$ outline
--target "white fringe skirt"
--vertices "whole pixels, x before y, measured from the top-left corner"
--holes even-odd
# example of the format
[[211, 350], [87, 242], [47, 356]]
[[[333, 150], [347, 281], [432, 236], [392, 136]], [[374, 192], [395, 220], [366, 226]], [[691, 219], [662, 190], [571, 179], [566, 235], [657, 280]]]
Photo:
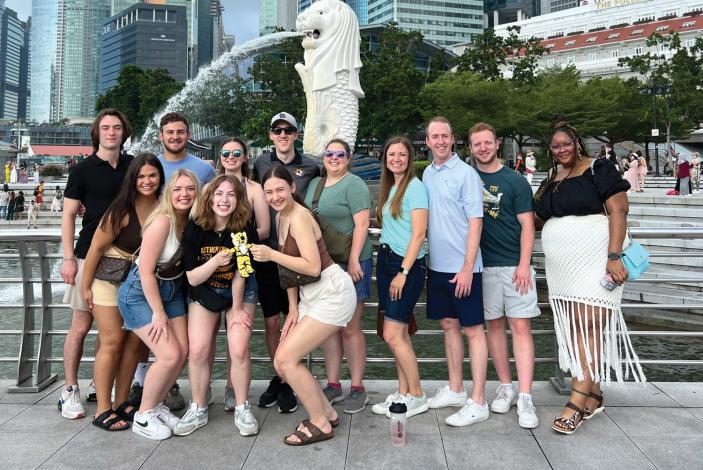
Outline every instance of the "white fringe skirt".
[[[601, 286], [600, 282], [606, 273], [609, 232], [608, 218], [604, 215], [583, 216], [570, 216], [548, 219], [542, 231], [542, 244], [544, 253], [550, 305], [553, 313], [558, 347], [559, 364], [562, 370], [568, 371], [579, 380], [584, 380], [585, 374], [581, 362], [579, 342], [583, 342], [583, 352], [588, 369], [588, 375], [596, 382], [611, 383], [611, 369], [617, 382], [625, 381], [632, 374], [633, 379], [638, 382], [646, 380], [630, 338], [620, 307], [623, 291], [622, 285], [610, 291]], [[590, 343], [598, 336], [600, 340], [593, 351]], [[600, 332], [595, 328], [600, 324]]]

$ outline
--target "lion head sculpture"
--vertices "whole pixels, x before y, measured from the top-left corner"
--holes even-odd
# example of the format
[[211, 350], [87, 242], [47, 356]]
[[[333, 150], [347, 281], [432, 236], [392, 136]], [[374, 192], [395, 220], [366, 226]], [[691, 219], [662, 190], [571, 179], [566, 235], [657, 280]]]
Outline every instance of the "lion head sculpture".
[[319, 0], [297, 17], [296, 28], [299, 32], [305, 32], [313, 41], [313, 48], [311, 64], [306, 62], [305, 66], [313, 68], [312, 83], [313, 92], [335, 86], [337, 72], [347, 69], [350, 73], [350, 87], [352, 92], [359, 97], [364, 96], [359, 81], [358, 70], [362, 65], [360, 57], [360, 40], [358, 20], [353, 10], [346, 4], [338, 0]]

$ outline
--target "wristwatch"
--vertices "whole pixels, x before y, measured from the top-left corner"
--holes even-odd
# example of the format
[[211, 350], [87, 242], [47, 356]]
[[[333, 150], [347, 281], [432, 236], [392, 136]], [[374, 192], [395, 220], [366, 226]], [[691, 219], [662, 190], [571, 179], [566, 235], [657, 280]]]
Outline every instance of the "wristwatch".
[[408, 275], [410, 271], [407, 269], [401, 266], [399, 268], [399, 273], [401, 273], [406, 276]]
[[608, 260], [619, 260], [621, 257], [622, 256], [618, 253], [612, 252], [608, 254]]

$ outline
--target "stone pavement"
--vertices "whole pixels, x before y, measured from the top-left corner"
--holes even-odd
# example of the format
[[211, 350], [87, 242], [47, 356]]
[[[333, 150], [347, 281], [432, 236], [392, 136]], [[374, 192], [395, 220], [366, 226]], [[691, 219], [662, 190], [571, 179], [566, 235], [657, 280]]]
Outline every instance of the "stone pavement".
[[[487, 422], [464, 428], [450, 428], [443, 421], [454, 409], [433, 410], [409, 419], [407, 446], [395, 449], [390, 443], [387, 418], [371, 414], [370, 404], [363, 413], [349, 416], [340, 411], [341, 423], [333, 440], [301, 448], [285, 446], [281, 440], [306, 416], [303, 409], [285, 416], [272, 409], [253, 408], [261, 427], [259, 435], [245, 438], [234, 432], [232, 414], [224, 412], [222, 402], [224, 383], [219, 381], [212, 383], [216, 401], [210, 408], [210, 424], [187, 437], [175, 437], [159, 443], [139, 437], [130, 432], [109, 433], [90, 425], [89, 418], [73, 421], [63, 419], [56, 407], [59, 383], [38, 394], [8, 394], [9, 379], [0, 382], [0, 469], [188, 469], [233, 468], [256, 469], [411, 469], [587, 469], [703, 469], [703, 383], [680, 383], [616, 384], [605, 389], [607, 411], [586, 422], [573, 436], [559, 435], [551, 430], [551, 421], [561, 410], [565, 400], [546, 382], [535, 383], [533, 395], [541, 425], [532, 431], [519, 428], [514, 409], [503, 415], [493, 414]], [[367, 381], [371, 404], [380, 401], [397, 385], [390, 381]], [[258, 397], [267, 384], [262, 381], [254, 381], [250, 397]], [[440, 382], [423, 382], [425, 393], [433, 394]], [[496, 383], [488, 383], [487, 399], [492, 400]], [[190, 396], [186, 380], [180, 382], [184, 396]], [[90, 417], [96, 408], [92, 403], [87, 410]]]

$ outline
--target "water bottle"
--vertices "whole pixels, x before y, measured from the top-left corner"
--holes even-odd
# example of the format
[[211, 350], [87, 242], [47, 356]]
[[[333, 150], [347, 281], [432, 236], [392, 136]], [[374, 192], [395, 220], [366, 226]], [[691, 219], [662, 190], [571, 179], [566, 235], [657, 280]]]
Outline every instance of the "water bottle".
[[392, 403], [389, 409], [390, 413], [390, 426], [391, 442], [393, 446], [400, 447], [404, 447], [406, 440], [406, 432], [407, 416], [406, 418], [407, 406], [403, 403]]

